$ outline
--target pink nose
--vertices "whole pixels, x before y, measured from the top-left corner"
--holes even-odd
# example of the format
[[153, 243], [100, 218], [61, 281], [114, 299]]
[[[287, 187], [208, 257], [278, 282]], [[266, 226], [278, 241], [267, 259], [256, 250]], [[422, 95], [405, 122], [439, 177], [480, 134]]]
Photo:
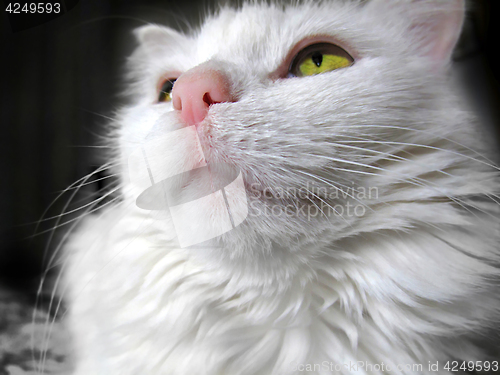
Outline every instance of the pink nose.
[[222, 73], [216, 70], [201, 66], [192, 69], [181, 75], [176, 81], [172, 93], [173, 107], [177, 110], [181, 111], [181, 118], [189, 125], [194, 125], [199, 123], [204, 120], [208, 112], [209, 107], [213, 104], [233, 101], [231, 94], [231, 86], [227, 77]]

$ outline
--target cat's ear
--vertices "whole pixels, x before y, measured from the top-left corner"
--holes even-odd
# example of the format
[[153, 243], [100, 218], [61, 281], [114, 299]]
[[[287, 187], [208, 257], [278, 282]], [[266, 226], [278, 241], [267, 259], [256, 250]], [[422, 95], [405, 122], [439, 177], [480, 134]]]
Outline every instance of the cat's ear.
[[445, 64], [449, 62], [454, 48], [460, 36], [465, 14], [465, 0], [370, 0], [369, 7], [386, 7], [386, 11], [390, 14], [401, 17], [408, 22], [408, 30], [416, 41], [420, 54], [430, 57], [437, 66]]
[[140, 45], [143, 50], [150, 55], [161, 54], [170, 51], [174, 48], [185, 43], [188, 38], [184, 35], [173, 29], [166, 27], [153, 24], [148, 24], [148, 25], [140, 27], [134, 30], [134, 34]]

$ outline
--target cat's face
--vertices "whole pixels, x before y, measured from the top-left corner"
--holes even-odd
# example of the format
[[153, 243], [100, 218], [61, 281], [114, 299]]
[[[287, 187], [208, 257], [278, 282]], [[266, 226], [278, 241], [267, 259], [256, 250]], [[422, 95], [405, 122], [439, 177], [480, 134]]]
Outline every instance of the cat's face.
[[[207, 20], [198, 32], [186, 36], [166, 28], [150, 25], [135, 31], [141, 44], [131, 59], [135, 104], [122, 111], [118, 119], [121, 155], [125, 185], [127, 189], [127, 159], [134, 148], [145, 143], [148, 136], [161, 137], [189, 125], [194, 126], [207, 164], [228, 163], [241, 171], [246, 191], [248, 215], [244, 228], [247, 238], [264, 234], [270, 239], [287, 238], [293, 241], [300, 236], [329, 231], [334, 235], [347, 231], [373, 211], [372, 206], [392, 195], [401, 179], [400, 171], [391, 173], [387, 166], [401, 158], [401, 142], [432, 143], [436, 133], [447, 135], [451, 115], [447, 102], [447, 92], [443, 85], [445, 68], [460, 31], [463, 14], [462, 0], [434, 1], [396, 1], [374, 0], [370, 2], [348, 1], [326, 1], [319, 5], [311, 3], [295, 6], [248, 5], [239, 10], [224, 9], [216, 16]], [[165, 86], [165, 81], [178, 79], [177, 84], [192, 74], [194, 81], [204, 79], [204, 72], [213, 72], [223, 77], [227, 99], [207, 104], [207, 112], [197, 119], [182, 115], [187, 105], [174, 107], [177, 87]], [[194, 167], [200, 155], [179, 143], [179, 150], [165, 151], [164, 168], [168, 169], [178, 158]]]

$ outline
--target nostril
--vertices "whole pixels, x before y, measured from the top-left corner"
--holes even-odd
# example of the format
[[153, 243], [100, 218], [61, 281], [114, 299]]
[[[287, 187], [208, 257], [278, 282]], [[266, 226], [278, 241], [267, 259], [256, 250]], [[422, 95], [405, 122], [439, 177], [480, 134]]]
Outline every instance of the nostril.
[[211, 69], [207, 69], [203, 67], [196, 67], [180, 76], [175, 83], [172, 92], [172, 102], [174, 109], [178, 110], [183, 120], [189, 125], [198, 124], [204, 120], [211, 106], [215, 104], [234, 101], [231, 94], [231, 86], [227, 77], [221, 72]]
[[216, 101], [211, 98], [211, 96], [209, 92], [206, 92], [203, 97], [203, 101], [209, 106], [213, 104], [216, 104], [221, 102]]
[[177, 91], [172, 90], [172, 100], [174, 109], [178, 110], [182, 110], [182, 103], [181, 99], [179, 95], [177, 95]]

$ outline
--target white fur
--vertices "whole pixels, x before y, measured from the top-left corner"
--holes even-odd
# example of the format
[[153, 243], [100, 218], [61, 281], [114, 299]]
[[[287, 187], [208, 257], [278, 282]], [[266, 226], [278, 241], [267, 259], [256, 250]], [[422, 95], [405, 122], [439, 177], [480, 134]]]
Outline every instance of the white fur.
[[[121, 153], [115, 156], [123, 183], [121, 204], [86, 219], [67, 246], [68, 265], [64, 271], [77, 359], [76, 375], [183, 374], [323, 374], [356, 372], [349, 365], [361, 361], [393, 366], [391, 373], [416, 373], [418, 369], [398, 371], [396, 365], [423, 364], [422, 373], [430, 373], [429, 364], [439, 361], [441, 372], [447, 360], [488, 360], [499, 315], [498, 281], [499, 239], [498, 171], [486, 157], [476, 120], [463, 110], [447, 74], [448, 59], [460, 28], [463, 2], [454, 0], [397, 1], [375, 0], [368, 4], [343, 1], [308, 2], [291, 6], [244, 5], [240, 10], [224, 9], [208, 19], [200, 30], [188, 36], [157, 26], [147, 26], [135, 32], [141, 44], [130, 60], [134, 104], [119, 112], [113, 137]], [[216, 248], [181, 249], [176, 246], [175, 231], [167, 214], [138, 209], [127, 175], [127, 156], [150, 132], [160, 135], [182, 126], [169, 104], [155, 104], [157, 83], [167, 72], [183, 72], [202, 63], [224, 71], [231, 81], [238, 101], [213, 105], [199, 134], [208, 161], [230, 161], [241, 169], [247, 186], [250, 214], [245, 222], [219, 239]], [[306, 36], [331, 35], [357, 58], [351, 67], [311, 77], [274, 80], [268, 78], [283, 62], [292, 47]], [[364, 208], [364, 216], [262, 215], [266, 208], [293, 205], [324, 208], [348, 203]], [[314, 191], [336, 191], [333, 185], [349, 193], [335, 197], [320, 192], [313, 196], [262, 197], [262, 190], [289, 191], [306, 186]], [[328, 371], [325, 364], [341, 366], [340, 371]], [[362, 193], [375, 186], [377, 196]]]

